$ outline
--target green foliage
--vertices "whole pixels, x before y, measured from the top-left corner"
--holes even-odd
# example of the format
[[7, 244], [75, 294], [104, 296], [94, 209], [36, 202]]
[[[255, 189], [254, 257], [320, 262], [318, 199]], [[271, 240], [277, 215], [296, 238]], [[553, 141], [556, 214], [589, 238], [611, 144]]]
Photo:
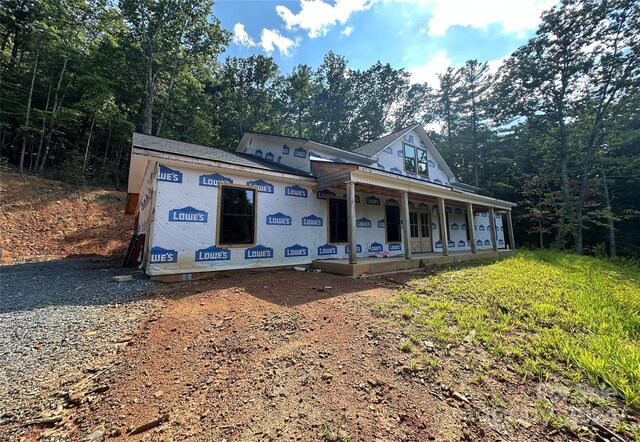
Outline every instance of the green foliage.
[[[469, 332], [474, 330], [476, 339], [488, 347], [496, 358], [516, 364], [518, 373], [524, 377], [544, 382], [551, 373], [561, 373], [574, 380], [584, 378], [595, 386], [608, 385], [631, 407], [640, 407], [640, 267], [633, 263], [600, 259], [552, 251], [520, 252], [516, 257], [485, 265], [444, 271], [436, 276], [413, 280], [409, 291], [400, 295], [391, 304], [391, 315], [403, 320], [407, 310], [413, 311], [413, 324], [405, 324], [405, 334], [446, 344], [459, 345], [469, 341]], [[406, 340], [399, 348], [403, 351], [412, 344]]]

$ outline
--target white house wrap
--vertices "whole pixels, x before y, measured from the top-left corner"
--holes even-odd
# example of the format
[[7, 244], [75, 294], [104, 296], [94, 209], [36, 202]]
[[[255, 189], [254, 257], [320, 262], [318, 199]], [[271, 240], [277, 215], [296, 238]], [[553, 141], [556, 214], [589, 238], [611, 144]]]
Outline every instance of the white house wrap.
[[[308, 140], [253, 133], [246, 133], [234, 153], [134, 133], [129, 186], [129, 199], [136, 199], [137, 233], [146, 235], [142, 267], [152, 276], [259, 267], [305, 265], [315, 260], [348, 258], [350, 245], [355, 245], [356, 259], [382, 253], [401, 256], [425, 252], [443, 253], [505, 248], [507, 243], [503, 214], [495, 213], [492, 236], [490, 214], [495, 209], [509, 212], [513, 204], [478, 195], [471, 186], [460, 184], [419, 125], [415, 125], [349, 152]], [[347, 213], [347, 186], [351, 182], [355, 187], [355, 220]], [[440, 230], [439, 200], [444, 201], [446, 229]], [[468, 207], [473, 207], [473, 227], [469, 226]], [[403, 197], [408, 203], [408, 220], [403, 212]]]

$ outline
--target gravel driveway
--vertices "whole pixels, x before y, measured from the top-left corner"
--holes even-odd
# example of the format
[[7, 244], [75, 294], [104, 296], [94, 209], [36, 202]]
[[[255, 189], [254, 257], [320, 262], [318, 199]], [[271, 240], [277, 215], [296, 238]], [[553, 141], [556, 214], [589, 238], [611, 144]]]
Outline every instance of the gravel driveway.
[[[69, 386], [88, 376], [89, 372], [112, 362], [118, 349], [136, 329], [142, 316], [153, 311], [160, 301], [147, 293], [158, 287], [138, 271], [118, 268], [117, 262], [101, 259], [76, 259], [12, 265], [0, 267], [0, 439], [9, 426], [38, 416], [55, 414], [62, 405], [61, 393]], [[112, 275], [134, 274], [133, 281], [121, 283], [112, 281]]]

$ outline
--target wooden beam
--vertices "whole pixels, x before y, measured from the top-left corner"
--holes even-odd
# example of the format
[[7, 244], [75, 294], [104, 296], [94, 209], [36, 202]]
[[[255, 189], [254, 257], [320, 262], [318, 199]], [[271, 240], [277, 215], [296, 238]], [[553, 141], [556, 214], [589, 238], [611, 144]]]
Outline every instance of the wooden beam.
[[516, 249], [515, 244], [513, 228], [512, 221], [511, 210], [508, 210], [506, 213], [508, 225], [509, 240], [511, 249], [514, 250]]
[[438, 198], [438, 206], [440, 230], [440, 239], [442, 244], [443, 252], [443, 256], [449, 256], [448, 244], [447, 229], [446, 223], [445, 208], [445, 202], [444, 198]]
[[491, 232], [491, 237], [492, 247], [493, 251], [497, 251], [497, 237], [495, 229], [495, 215], [494, 208], [490, 206], [489, 211], [489, 223]]
[[473, 254], [477, 253], [477, 248], [475, 234], [475, 228], [473, 210], [473, 204], [468, 202], [466, 206], [467, 208], [467, 229], [469, 233], [469, 236], [471, 244], [471, 250]]
[[347, 189], [348, 231], [349, 255], [349, 264], [357, 264], [357, 253], [356, 230], [356, 219], [355, 196], [355, 182], [347, 182], [346, 185]]
[[400, 205], [401, 217], [403, 224], [403, 233], [404, 255], [406, 259], [411, 259], [412, 254], [411, 249], [410, 225], [409, 216], [409, 207], [408, 192], [402, 190], [400, 197]]
[[139, 198], [139, 194], [137, 193], [128, 193], [126, 202], [125, 207], [125, 214], [128, 215], [132, 215], [136, 213], [136, 211], [138, 204]]

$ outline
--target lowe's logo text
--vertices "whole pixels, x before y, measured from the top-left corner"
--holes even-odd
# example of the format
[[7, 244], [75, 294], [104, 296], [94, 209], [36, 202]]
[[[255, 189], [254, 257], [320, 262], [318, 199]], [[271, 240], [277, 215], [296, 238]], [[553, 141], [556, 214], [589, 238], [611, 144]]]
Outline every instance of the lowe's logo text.
[[318, 255], [330, 255], [337, 254], [337, 247], [333, 245], [327, 244], [324, 245], [319, 247], [318, 248]]
[[369, 245], [369, 251], [372, 252], [376, 252], [383, 251], [383, 245], [379, 243], [375, 242]]
[[307, 198], [308, 196], [308, 190], [297, 185], [293, 185], [295, 186], [289, 186], [285, 187], [285, 195], [294, 197], [298, 197]]
[[171, 169], [165, 166], [160, 165], [160, 168], [158, 180], [159, 181], [178, 183], [182, 183], [183, 177], [183, 173], [179, 171]]
[[286, 215], [280, 212], [275, 214], [267, 215], [266, 220], [266, 225], [279, 225], [292, 226], [292, 220], [291, 216]]
[[389, 244], [388, 247], [389, 251], [400, 251], [401, 249], [401, 245], [399, 244]]
[[171, 222], [189, 222], [206, 223], [208, 220], [208, 215], [206, 211], [202, 211], [189, 206], [179, 209], [174, 209], [169, 211], [169, 215], [168, 220]]
[[307, 216], [302, 218], [302, 226], [306, 226], [319, 227], [323, 226], [323, 219], [320, 217], [316, 216], [312, 214], [312, 215]]
[[369, 219], [362, 217], [364, 218], [358, 219], [356, 221], [356, 225], [357, 227], [361, 227], [370, 228], [372, 225], [371, 221]]
[[151, 248], [150, 255], [150, 263], [176, 263], [178, 256], [178, 252], [174, 250], [170, 250], [157, 246]]
[[195, 255], [195, 262], [221, 261], [230, 260], [231, 256], [231, 251], [228, 249], [217, 248], [215, 245], [210, 247], [202, 249], [196, 250]]
[[285, 257], [297, 257], [308, 256], [308, 248], [300, 245], [299, 244], [295, 244], [295, 245], [285, 248]]
[[250, 248], [245, 250], [245, 259], [257, 259], [264, 258], [268, 259], [273, 258], [273, 249], [262, 245], [257, 245], [256, 247]]
[[232, 184], [233, 180], [218, 173], [208, 174], [200, 175], [199, 180], [199, 185], [209, 187], [218, 187], [219, 182]]
[[258, 191], [259, 192], [264, 193], [268, 193], [273, 194], [274, 192], [274, 185], [266, 182], [262, 180], [257, 180], [255, 181], [248, 181], [247, 184], [249, 186], [253, 186], [257, 187]]

